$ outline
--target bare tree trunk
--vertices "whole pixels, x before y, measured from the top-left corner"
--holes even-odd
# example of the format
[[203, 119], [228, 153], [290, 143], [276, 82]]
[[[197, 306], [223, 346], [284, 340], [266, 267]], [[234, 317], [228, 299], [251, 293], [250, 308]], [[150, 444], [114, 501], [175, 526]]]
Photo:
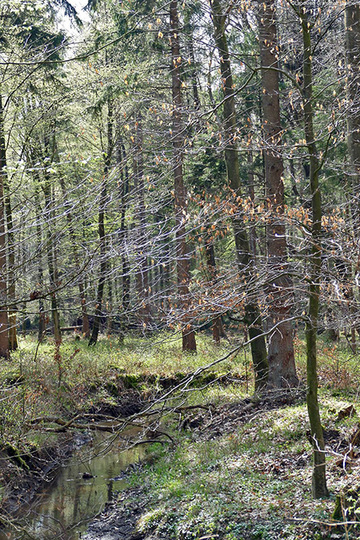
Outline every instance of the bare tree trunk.
[[106, 275], [108, 267], [106, 255], [107, 248], [106, 243], [105, 216], [107, 197], [107, 181], [110, 168], [112, 152], [113, 150], [113, 112], [111, 98], [108, 101], [107, 126], [107, 149], [105, 157], [104, 172], [101, 187], [101, 191], [99, 204], [98, 225], [98, 230], [100, 246], [100, 265], [99, 278], [97, 290], [95, 311], [93, 327], [89, 342], [89, 346], [95, 345], [97, 343], [100, 327], [102, 312], [102, 306], [104, 290], [106, 279]]
[[[345, 13], [346, 41], [346, 61], [348, 68], [347, 96], [349, 105], [347, 113], [348, 137], [348, 148], [350, 157], [351, 169], [351, 181], [353, 194], [358, 197], [360, 182], [360, 97], [359, 93], [360, 77], [360, 73], [359, 69], [360, 63], [360, 5], [352, 0], [348, 0]], [[354, 210], [354, 217], [356, 226], [359, 227], [359, 216], [360, 200], [353, 206]]]
[[196, 344], [195, 335], [188, 312], [189, 298], [190, 269], [189, 256], [187, 252], [186, 233], [186, 221], [187, 195], [183, 179], [183, 142], [184, 138], [182, 120], [181, 78], [180, 74], [181, 68], [180, 41], [179, 37], [178, 4], [177, 0], [170, 1], [170, 25], [171, 59], [173, 118], [174, 176], [175, 208], [175, 221], [176, 231], [177, 253], [176, 261], [177, 267], [177, 276], [179, 300], [183, 311], [182, 318], [182, 347], [183, 351], [191, 351], [196, 352]]
[[312, 242], [310, 258], [310, 274], [309, 297], [308, 320], [306, 326], [307, 363], [307, 405], [313, 443], [313, 472], [312, 491], [315, 498], [328, 497], [328, 492], [326, 482], [326, 472], [323, 429], [321, 423], [318, 400], [317, 351], [317, 333], [319, 306], [321, 269], [321, 241], [322, 231], [321, 220], [322, 216], [321, 197], [319, 183], [319, 171], [321, 167], [318, 157], [313, 124], [313, 103], [312, 90], [313, 86], [312, 71], [312, 59], [311, 28], [306, 11], [305, 0], [301, 0], [305, 7], [299, 12], [301, 21], [304, 52], [304, 61], [303, 74], [304, 78], [303, 95], [305, 133], [310, 165], [310, 188], [312, 200], [312, 225], [311, 230]]
[[[216, 262], [214, 245], [207, 235], [205, 238], [205, 255], [208, 269], [210, 277], [210, 281], [212, 286], [216, 285], [217, 281]], [[224, 331], [221, 318], [221, 315], [218, 314], [213, 317], [212, 322], [212, 333], [215, 344], [220, 345], [220, 338], [224, 336]]]
[[76, 267], [79, 274], [79, 280], [78, 284], [80, 300], [82, 319], [82, 332], [85, 337], [90, 337], [90, 329], [86, 303], [86, 296], [84, 282], [83, 277], [80, 273], [80, 258], [76, 241], [76, 237], [74, 228], [73, 223], [73, 217], [70, 211], [70, 206], [69, 202], [67, 198], [66, 189], [64, 181], [64, 178], [61, 174], [59, 178], [62, 193], [66, 210], [66, 217], [68, 224], [70, 238], [72, 246], [73, 254]]
[[[54, 217], [54, 209], [51, 179], [45, 167], [44, 172], [44, 182], [42, 188], [44, 193], [45, 205], [44, 211], [46, 218], [47, 250], [47, 256], [49, 276], [50, 285], [51, 307], [54, 335], [55, 343], [61, 343], [60, 318], [58, 308], [58, 303], [56, 291], [58, 284], [58, 275], [56, 263], [54, 235], [51, 230], [51, 222]], [[52, 141], [50, 144], [50, 137], [51, 133], [46, 133], [44, 140], [44, 147], [46, 156], [51, 156], [51, 163], [54, 159], [55, 153], [55, 137], [53, 132], [52, 135]], [[49, 131], [55, 127], [51, 125], [47, 127]]]
[[142, 121], [140, 112], [136, 117], [135, 124], [136, 134], [135, 138], [134, 167], [134, 188], [136, 203], [137, 227], [137, 259], [136, 282], [139, 309], [138, 310], [141, 325], [143, 330], [147, 328], [149, 324], [151, 316], [149, 305], [149, 287], [148, 260], [146, 254], [146, 246], [147, 242], [146, 235], [146, 223], [143, 164], [143, 144]]
[[[350, 189], [351, 195], [350, 202], [354, 233], [355, 237], [359, 238], [360, 226], [360, 220], [359, 216], [360, 204], [359, 192], [360, 182], [360, 97], [359, 93], [360, 81], [360, 5], [352, 0], [347, 0], [345, 15], [346, 61], [348, 71], [347, 76], [347, 98], [348, 102], [347, 119], [347, 143], [350, 160]], [[349, 292], [350, 296], [349, 302], [351, 311], [355, 311], [354, 299], [356, 295], [355, 287]], [[352, 349], [355, 354], [356, 348], [356, 336], [355, 329], [352, 325], [351, 331], [352, 345]], [[358, 274], [360, 270], [359, 263], [355, 270]], [[349, 268], [349, 274], [351, 277], [351, 268]], [[356, 330], [359, 332], [358, 324]], [[360, 253], [357, 258], [360, 260]]]
[[49, 276], [50, 286], [51, 308], [53, 325], [54, 337], [56, 343], [61, 343], [60, 316], [59, 317], [58, 304], [56, 290], [58, 283], [58, 279], [57, 272], [54, 249], [54, 238], [50, 229], [50, 219], [53, 213], [53, 203], [52, 190], [49, 179], [46, 177], [43, 188], [45, 200], [45, 212], [48, 218], [47, 221], [47, 256]]
[[[221, 75], [225, 99], [224, 103], [225, 159], [230, 187], [237, 196], [241, 198], [241, 187], [238, 152], [236, 141], [236, 120], [235, 103], [233, 89], [233, 81], [227, 41], [225, 33], [226, 9], [220, 0], [212, 0], [211, 3], [213, 20], [215, 32], [215, 40], [219, 55]], [[247, 300], [245, 306], [245, 315], [244, 320], [248, 327], [249, 335], [251, 339], [251, 349], [255, 375], [255, 390], [259, 391], [267, 385], [268, 373], [268, 365], [265, 339], [263, 334], [261, 316], [259, 308], [255, 300]], [[239, 270], [243, 282], [249, 283], [255, 274], [254, 261], [250, 248], [248, 237], [240, 215], [233, 220], [233, 225]]]
[[287, 253], [286, 228], [283, 220], [284, 208], [284, 187], [282, 177], [284, 169], [282, 157], [279, 88], [278, 62], [277, 51], [278, 47], [277, 40], [275, 4], [274, 0], [259, 1], [257, 16], [258, 20], [262, 82], [262, 101], [263, 117], [265, 174], [266, 196], [270, 211], [266, 231], [267, 235], [269, 318], [272, 325], [278, 325], [270, 336], [268, 348], [269, 377], [268, 384], [270, 388], [278, 388], [298, 385], [299, 381], [296, 372], [294, 355], [292, 322], [289, 320], [292, 314], [293, 288], [288, 266]]
[[[15, 302], [16, 294], [14, 269], [15, 265], [15, 249], [13, 225], [11, 200], [10, 197], [10, 190], [6, 177], [5, 180], [4, 187], [5, 199], [4, 203], [6, 215], [7, 240], [8, 254], [7, 258], [8, 260], [8, 300], [11, 302]], [[12, 304], [10, 302], [9, 309], [8, 319], [9, 325], [9, 350], [14, 351], [18, 349], [17, 330], [17, 309], [16, 304]]]
[[122, 311], [120, 323], [119, 337], [120, 341], [124, 340], [126, 324], [126, 319], [128, 315], [130, 302], [130, 266], [127, 254], [127, 242], [128, 234], [126, 222], [126, 215], [129, 199], [129, 173], [127, 163], [127, 158], [125, 146], [123, 142], [118, 127], [117, 140], [116, 146], [117, 150], [117, 164], [120, 170], [119, 171], [121, 182], [121, 196], [120, 219], [120, 230], [121, 258], [122, 291], [121, 295]]
[[7, 183], [6, 160], [6, 147], [4, 125], [4, 113], [2, 103], [2, 97], [0, 92], [0, 357], [7, 358], [9, 357], [9, 325], [7, 307], [7, 280], [6, 249], [5, 215], [4, 200], [4, 187]]
[[[41, 212], [39, 196], [38, 190], [39, 189], [35, 188], [35, 201], [36, 221], [37, 243], [37, 247], [38, 253], [37, 257], [38, 267], [38, 280], [39, 284], [43, 283], [44, 279], [44, 275], [42, 263], [42, 237], [41, 216]], [[46, 328], [45, 319], [44, 301], [40, 296], [39, 300], [39, 312], [38, 335], [38, 341], [41, 342], [44, 337]]]

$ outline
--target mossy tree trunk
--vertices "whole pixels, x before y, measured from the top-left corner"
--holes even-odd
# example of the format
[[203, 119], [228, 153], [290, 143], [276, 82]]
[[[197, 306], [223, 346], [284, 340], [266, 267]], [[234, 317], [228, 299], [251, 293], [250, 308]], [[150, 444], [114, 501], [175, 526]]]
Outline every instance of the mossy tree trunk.
[[8, 322], [7, 301], [7, 275], [6, 252], [5, 210], [4, 203], [4, 187], [7, 181], [6, 162], [6, 147], [4, 125], [4, 114], [2, 102], [2, 97], [0, 92], [0, 357], [8, 358], [9, 354], [9, 335], [8, 330], [9, 326]]
[[313, 123], [313, 102], [312, 91], [313, 87], [312, 66], [312, 59], [311, 24], [308, 18], [305, 1], [303, 1], [304, 8], [299, 11], [301, 22], [304, 54], [303, 75], [304, 79], [303, 86], [303, 98], [305, 135], [309, 158], [310, 168], [310, 173], [309, 177], [312, 202], [311, 248], [309, 261], [310, 273], [308, 320], [306, 326], [307, 378], [307, 406], [310, 423], [313, 446], [313, 466], [312, 489], [314, 498], [328, 497], [326, 479], [326, 472], [323, 429], [321, 422], [318, 399], [317, 350], [317, 332], [320, 297], [321, 262], [322, 248], [321, 250], [322, 230], [321, 221], [322, 215], [321, 196], [319, 182], [319, 171], [321, 167], [318, 156]]
[[[360, 206], [358, 196], [360, 185], [360, 97], [359, 93], [360, 83], [360, 7], [359, 3], [352, 0], [348, 0], [345, 12], [345, 34], [347, 77], [347, 87], [346, 85], [348, 107], [347, 112], [347, 143], [350, 160], [350, 178], [349, 185], [350, 205], [352, 217], [352, 225], [355, 237], [359, 238], [360, 216]], [[351, 311], [354, 313], [357, 309], [354, 300], [354, 296], [359, 297], [359, 292], [358, 288], [348, 286], [348, 295]], [[352, 351], [356, 354], [356, 334], [355, 330], [360, 331], [359, 325], [355, 323], [357, 325], [351, 327], [351, 343]], [[351, 283], [351, 278], [352, 270], [350, 265], [347, 265], [348, 283]], [[360, 253], [358, 253], [358, 260], [355, 271], [360, 272]], [[356, 322], [356, 315], [352, 318]]]

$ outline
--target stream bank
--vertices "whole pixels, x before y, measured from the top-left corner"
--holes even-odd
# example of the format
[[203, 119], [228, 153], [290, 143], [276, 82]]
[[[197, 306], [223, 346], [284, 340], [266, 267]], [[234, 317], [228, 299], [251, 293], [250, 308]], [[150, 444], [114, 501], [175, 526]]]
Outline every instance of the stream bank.
[[[166, 427], [174, 437], [175, 445], [165, 448], [161, 445], [152, 445], [142, 467], [135, 471], [128, 470], [130, 488], [122, 492], [89, 526], [82, 540], [197, 540], [201, 539], [234, 540], [323, 540], [359, 538], [357, 531], [347, 536], [339, 527], [329, 527], [334, 506], [334, 499], [313, 501], [311, 494], [311, 449], [306, 437], [306, 418], [305, 389], [268, 394], [260, 398], [251, 397], [199, 411], [192, 411], [187, 420], [181, 424], [181, 430], [176, 436], [173, 431], [180, 428], [178, 422]], [[325, 433], [328, 451], [348, 452], [349, 443], [338, 415], [327, 416]], [[336, 467], [330, 468], [331, 481], [344, 482], [343, 471]]]

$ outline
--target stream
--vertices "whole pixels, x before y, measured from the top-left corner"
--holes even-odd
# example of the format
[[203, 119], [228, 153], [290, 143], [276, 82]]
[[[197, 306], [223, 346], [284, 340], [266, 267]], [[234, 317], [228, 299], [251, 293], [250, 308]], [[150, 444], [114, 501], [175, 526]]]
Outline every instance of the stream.
[[51, 539], [64, 540], [81, 540], [81, 533], [86, 530], [88, 523], [99, 513], [103, 510], [106, 503], [112, 500], [114, 492], [125, 489], [127, 483], [121, 472], [131, 464], [138, 462], [144, 454], [144, 447], [140, 446], [124, 451], [124, 442], [118, 439], [112, 440], [114, 435], [100, 433], [95, 434], [91, 442], [75, 450], [71, 458], [58, 471], [53, 481], [49, 484], [39, 493], [34, 501], [21, 510], [12, 529], [0, 531], [0, 540], [34, 539], [39, 540]]

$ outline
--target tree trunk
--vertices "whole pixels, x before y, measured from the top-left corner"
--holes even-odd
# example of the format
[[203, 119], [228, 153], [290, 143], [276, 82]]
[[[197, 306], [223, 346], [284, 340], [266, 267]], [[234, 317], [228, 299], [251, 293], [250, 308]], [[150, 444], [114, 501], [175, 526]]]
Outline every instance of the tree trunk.
[[107, 126], [107, 150], [105, 155], [104, 172], [102, 180], [99, 205], [98, 224], [98, 229], [100, 248], [100, 263], [99, 278], [97, 290], [93, 328], [88, 346], [96, 345], [100, 329], [102, 310], [102, 305], [107, 269], [108, 268], [106, 254], [106, 248], [105, 216], [107, 197], [107, 181], [110, 168], [112, 152], [113, 150], [113, 112], [111, 98], [108, 101]]
[[[37, 249], [38, 253], [37, 257], [38, 267], [38, 283], [42, 284], [44, 280], [44, 275], [42, 263], [42, 241], [41, 212], [39, 196], [38, 190], [39, 189], [35, 188], [35, 198], [36, 220], [37, 244]], [[42, 341], [44, 337], [46, 328], [45, 317], [44, 303], [43, 298], [39, 297], [39, 312], [38, 335], [38, 342]]]
[[[358, 238], [360, 222], [359, 214], [360, 206], [358, 196], [360, 184], [360, 100], [359, 92], [360, 82], [360, 7], [358, 3], [348, 0], [345, 13], [346, 62], [347, 68], [347, 99], [348, 103], [347, 118], [347, 143], [350, 160], [350, 205], [352, 216], [354, 236]], [[351, 311], [355, 311], [354, 298], [356, 294], [354, 287], [350, 292], [350, 307]], [[355, 328], [351, 327], [352, 349], [355, 354], [356, 348], [356, 337]], [[355, 272], [358, 273], [360, 269], [360, 265], [358, 263]], [[349, 268], [349, 274], [351, 277], [351, 268]], [[355, 322], [357, 317], [352, 317]], [[359, 332], [358, 324], [356, 330]], [[357, 258], [360, 260], [360, 253]]]
[[57, 272], [54, 249], [54, 239], [50, 229], [50, 223], [49, 223], [53, 213], [53, 200], [51, 190], [51, 186], [48, 179], [46, 179], [43, 188], [45, 200], [45, 211], [48, 217], [47, 228], [47, 256], [49, 276], [50, 286], [51, 308], [53, 325], [54, 337], [56, 343], [61, 343], [60, 317], [59, 315], [56, 288], [58, 284]]
[[307, 405], [313, 444], [313, 470], [312, 489], [314, 498], [328, 497], [328, 492], [326, 482], [326, 474], [323, 429], [321, 423], [318, 400], [317, 351], [317, 333], [319, 306], [321, 270], [321, 236], [322, 231], [321, 220], [322, 216], [321, 197], [319, 183], [319, 170], [321, 166], [318, 157], [313, 124], [312, 69], [311, 24], [310, 26], [304, 2], [304, 9], [300, 12], [304, 52], [304, 59], [303, 74], [304, 78], [303, 95], [305, 135], [310, 165], [310, 188], [312, 200], [312, 221], [311, 232], [312, 242], [309, 265], [310, 273], [308, 320], [306, 326], [307, 372]]
[[[213, 22], [215, 31], [215, 40], [220, 60], [220, 66], [224, 97], [224, 121], [225, 157], [228, 179], [230, 187], [237, 197], [241, 197], [241, 187], [238, 152], [236, 141], [236, 116], [231, 67], [225, 29], [226, 15], [224, 15], [225, 9], [222, 5], [221, 0], [211, 0]], [[267, 385], [268, 375], [268, 365], [265, 338], [263, 334], [261, 316], [259, 308], [255, 300], [246, 300], [244, 321], [247, 325], [251, 342], [251, 348], [255, 377], [255, 390], [259, 391]], [[238, 215], [233, 221], [233, 225], [238, 264], [243, 283], [249, 284], [255, 272], [254, 261], [250, 249], [248, 237], [242, 221], [242, 216]]]
[[284, 170], [282, 156], [279, 89], [279, 79], [278, 68], [276, 18], [274, 0], [259, 1], [257, 16], [258, 20], [262, 83], [262, 96], [264, 153], [266, 197], [270, 212], [266, 227], [268, 262], [268, 279], [269, 317], [271, 324], [279, 326], [270, 334], [268, 349], [269, 377], [268, 384], [270, 388], [276, 388], [297, 386], [299, 382], [296, 373], [293, 343], [293, 334], [292, 323], [289, 319], [292, 313], [293, 293], [293, 288], [288, 266], [287, 255], [286, 228], [283, 220], [284, 208], [284, 188], [282, 176]]
[[[212, 287], [216, 285], [217, 281], [216, 263], [214, 246], [208, 235], [205, 238], [205, 255], [208, 269], [210, 277], [210, 286]], [[213, 340], [218, 346], [220, 343], [220, 338], [224, 336], [224, 331], [221, 318], [221, 315], [218, 314], [213, 317], [212, 322], [212, 330]]]
[[120, 195], [121, 199], [120, 214], [120, 231], [119, 231], [121, 251], [121, 265], [122, 287], [121, 298], [122, 310], [120, 322], [119, 337], [120, 341], [124, 340], [126, 328], [126, 320], [128, 316], [130, 301], [130, 266], [127, 251], [127, 244], [128, 234], [126, 222], [126, 216], [129, 200], [129, 175], [127, 163], [127, 156], [125, 147], [120, 134], [118, 125], [117, 130], [117, 140], [116, 144], [117, 152], [117, 164], [120, 170], [119, 171], [121, 183], [121, 191]]
[[[45, 205], [44, 212], [46, 216], [47, 250], [47, 256], [49, 276], [50, 285], [51, 307], [53, 325], [54, 337], [56, 343], [61, 343], [60, 317], [59, 315], [56, 289], [58, 285], [58, 275], [56, 263], [54, 237], [51, 230], [51, 224], [55, 218], [54, 211], [52, 188], [51, 179], [45, 166], [44, 171], [44, 182], [42, 187], [44, 193]], [[54, 133], [52, 133], [52, 142], [50, 143], [51, 126], [54, 130], [54, 126], [49, 125], [48, 130], [49, 132], [45, 135], [44, 140], [45, 155], [50, 157], [50, 162], [53, 161], [55, 154], [55, 146]]]
[[143, 140], [141, 113], [136, 116], [135, 126], [136, 132], [135, 138], [134, 159], [134, 188], [136, 204], [137, 226], [137, 255], [136, 259], [137, 267], [135, 276], [138, 300], [138, 313], [142, 329], [145, 330], [149, 325], [151, 316], [149, 304], [149, 286], [148, 263], [146, 253], [147, 249], [146, 228], [145, 197], [144, 193]]
[[10, 304], [9, 307], [8, 321], [9, 325], [9, 350], [14, 351], [18, 349], [17, 330], [17, 308], [15, 303], [11, 305], [11, 302], [15, 302], [16, 295], [14, 270], [15, 266], [15, 248], [13, 227], [12, 210], [9, 185], [8, 186], [7, 178], [4, 178], [4, 187], [5, 199], [4, 204], [6, 215], [6, 220], [8, 257], [8, 299]]
[[66, 189], [64, 181], [64, 177], [60, 174], [59, 180], [64, 201], [64, 205], [66, 209], [66, 216], [72, 248], [76, 268], [78, 275], [79, 282], [78, 284], [80, 301], [82, 318], [82, 332], [84, 336], [88, 338], [90, 335], [90, 329], [86, 303], [86, 295], [83, 275], [81, 275], [81, 269], [80, 258], [76, 241], [76, 237], [74, 228], [73, 223], [73, 217], [70, 211], [70, 206], [69, 202], [67, 198]]
[[[347, 78], [347, 90], [348, 106], [347, 115], [348, 137], [348, 147], [350, 158], [351, 170], [351, 183], [353, 196], [358, 196], [360, 181], [360, 97], [359, 93], [360, 77], [360, 73], [359, 69], [360, 63], [360, 5], [350, 0], [348, 0], [345, 13], [346, 41], [346, 61], [348, 69]], [[354, 207], [353, 217], [356, 226], [359, 226], [359, 202]]]
[[7, 268], [6, 261], [6, 243], [5, 220], [4, 195], [4, 187], [7, 183], [6, 160], [6, 147], [4, 125], [4, 113], [2, 103], [2, 97], [0, 93], [0, 357], [7, 358], [9, 357], [9, 325], [7, 307], [7, 279], [6, 272]]
[[192, 327], [190, 315], [188, 311], [189, 301], [190, 266], [186, 240], [186, 225], [187, 195], [183, 179], [183, 142], [184, 138], [182, 120], [181, 78], [180, 74], [181, 70], [180, 41], [179, 37], [178, 4], [177, 0], [170, 1], [170, 25], [172, 92], [173, 116], [173, 131], [174, 163], [173, 167], [174, 177], [175, 207], [175, 219], [177, 254], [176, 259], [179, 302], [182, 309], [182, 350], [196, 352], [196, 343], [194, 331]]

